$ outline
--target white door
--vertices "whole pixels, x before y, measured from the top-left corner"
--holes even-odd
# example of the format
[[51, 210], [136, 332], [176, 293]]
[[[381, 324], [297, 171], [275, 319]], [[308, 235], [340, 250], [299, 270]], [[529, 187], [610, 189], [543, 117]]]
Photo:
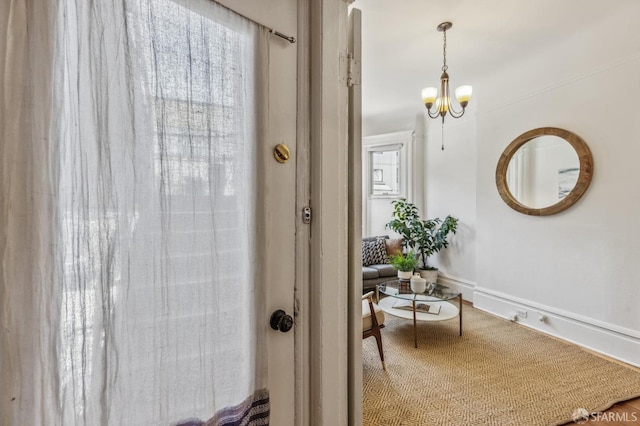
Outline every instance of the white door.
[[349, 149], [348, 153], [349, 181], [349, 272], [349, 363], [351, 367], [349, 373], [349, 424], [356, 425], [362, 424], [362, 327], [361, 323], [362, 311], [361, 298], [362, 294], [361, 251], [362, 227], [362, 165], [361, 74], [361, 11], [355, 8], [350, 11], [349, 18], [349, 32], [348, 53], [350, 61], [350, 74], [348, 78], [349, 94], [349, 116], [348, 120], [349, 134]]
[[[277, 310], [284, 310], [287, 315], [294, 316], [294, 293], [296, 266], [296, 222], [300, 220], [300, 216], [296, 214], [296, 180], [306, 172], [297, 167], [296, 160], [296, 96], [296, 45], [273, 35], [270, 48], [270, 91], [269, 95], [271, 144], [265, 147], [264, 155], [267, 160], [264, 179], [264, 186], [267, 197], [266, 262], [266, 303], [268, 315]], [[269, 328], [268, 339], [268, 380], [271, 404], [271, 425], [294, 425], [295, 408], [294, 377], [295, 377], [294, 336], [298, 327], [294, 328], [286, 333]], [[289, 151], [289, 159], [284, 163], [280, 163], [275, 160], [273, 149], [278, 144], [286, 146]], [[293, 31], [286, 35], [296, 36]], [[301, 244], [300, 251], [306, 246]], [[278, 28], [282, 33], [286, 30]]]
[[[301, 177], [308, 172], [296, 164], [297, 70], [297, 45], [274, 35], [270, 39], [269, 72], [269, 143], [263, 147], [263, 156], [266, 160], [264, 175], [260, 181], [265, 195], [266, 206], [265, 253], [266, 257], [264, 282], [267, 311], [264, 321], [268, 322], [272, 313], [277, 310], [284, 310], [287, 315], [294, 316], [294, 293], [296, 266], [295, 261], [297, 251], [304, 250], [304, 243], [296, 251], [296, 223], [301, 220], [296, 208], [296, 181], [307, 181]], [[271, 406], [271, 424], [281, 426], [293, 425], [295, 414], [295, 377], [294, 338], [297, 326], [284, 333], [268, 328], [268, 384]], [[268, 2], [257, 2], [253, 0], [219, 1], [235, 11], [288, 36], [297, 37], [297, 0], [272, 0]], [[289, 160], [281, 164], [275, 160], [273, 150], [277, 144], [284, 144], [290, 151]]]
[[[269, 38], [270, 62], [255, 69], [269, 71], [268, 130], [257, 161], [250, 163], [232, 139], [247, 129], [226, 125], [225, 117], [238, 117], [246, 111], [235, 105], [235, 96], [245, 86], [232, 84], [252, 74], [232, 54], [222, 53], [223, 64], [209, 60], [207, 53], [232, 51], [237, 56], [246, 53], [241, 37], [227, 34], [236, 22], [211, 29], [206, 9], [210, 2], [54, 2], [58, 7], [33, 9], [27, 1], [11, 2], [11, 12], [0, 18], [0, 27], [10, 34], [8, 51], [48, 52], [39, 63], [32, 54], [1, 67], [3, 80], [16, 87], [50, 78], [45, 102], [31, 102], [34, 90], [7, 93], [16, 105], [38, 104], [35, 112], [28, 108], [1, 109], [14, 123], [2, 151], [12, 147], [1, 166], [3, 176], [11, 176], [16, 188], [5, 182], [3, 205], [20, 205], [20, 210], [3, 208], [11, 233], [10, 247], [3, 232], [3, 264], [14, 263], [2, 272], [11, 289], [3, 287], [1, 305], [13, 308], [2, 318], [12, 336], [4, 336], [0, 360], [12, 360], [11, 374], [4, 375], [16, 398], [0, 402], [0, 424], [160, 424], [193, 416], [208, 417], [211, 401], [226, 394], [209, 383], [224, 374], [226, 383], [235, 384], [239, 365], [252, 364], [251, 351], [268, 351], [268, 382], [271, 406], [271, 425], [294, 425], [295, 410], [294, 329], [286, 333], [268, 328], [271, 312], [280, 309], [293, 316], [296, 263], [296, 229], [300, 219], [296, 205], [296, 180], [308, 173], [296, 165], [297, 71], [297, 46], [274, 35]], [[265, 270], [260, 280], [266, 304], [257, 318], [264, 326], [266, 344], [239, 351], [229, 350], [224, 344], [254, 342], [237, 326], [241, 310], [212, 303], [219, 299], [247, 306], [226, 268], [245, 264], [250, 254], [235, 247], [215, 252], [216, 242], [239, 246], [236, 228], [252, 231], [241, 207], [254, 204], [232, 202], [255, 192], [264, 200], [257, 240]], [[227, 6], [245, 16], [291, 36], [297, 36], [297, 0], [227, 1]], [[250, 176], [257, 191], [246, 191], [230, 182], [240, 175]], [[286, 145], [290, 153], [288, 162], [276, 162], [272, 151], [276, 144]], [[30, 261], [12, 262], [28, 251], [38, 260], [36, 269]], [[211, 134], [229, 136], [224, 144], [208, 145]], [[217, 274], [227, 280], [229, 287], [209, 284]], [[218, 98], [211, 97], [211, 79], [220, 89]], [[229, 327], [213, 327], [223, 314]], [[33, 27], [46, 32], [42, 38], [31, 35]], [[220, 363], [209, 362], [215, 357], [214, 352], [222, 354]], [[23, 133], [35, 142], [20, 143]], [[205, 42], [214, 33], [219, 44]], [[244, 314], [243, 321], [253, 323], [254, 316]], [[43, 197], [19, 197], [39, 192]], [[245, 387], [253, 391], [250, 377]]]

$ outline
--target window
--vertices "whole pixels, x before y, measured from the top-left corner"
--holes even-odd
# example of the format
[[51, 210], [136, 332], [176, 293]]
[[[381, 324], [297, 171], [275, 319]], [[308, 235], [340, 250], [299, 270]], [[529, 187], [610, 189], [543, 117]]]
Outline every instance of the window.
[[400, 196], [401, 185], [400, 178], [400, 151], [402, 145], [375, 147], [370, 151], [369, 156], [370, 167], [371, 173], [369, 178], [370, 184], [370, 190], [369, 194], [373, 196]]

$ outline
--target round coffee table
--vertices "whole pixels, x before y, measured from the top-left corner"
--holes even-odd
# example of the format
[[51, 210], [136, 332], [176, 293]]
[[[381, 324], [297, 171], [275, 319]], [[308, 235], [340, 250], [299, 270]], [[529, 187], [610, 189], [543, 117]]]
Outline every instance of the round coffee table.
[[[428, 283], [424, 293], [415, 293], [411, 290], [409, 281], [395, 279], [381, 283], [376, 288], [376, 298], [380, 307], [384, 312], [397, 317], [407, 319], [413, 319], [414, 331], [414, 344], [417, 349], [417, 321], [443, 321], [459, 317], [459, 335], [462, 336], [462, 297], [461, 293], [453, 291], [449, 288], [440, 284]], [[458, 307], [448, 301], [458, 299]], [[390, 297], [380, 299], [380, 293]]]

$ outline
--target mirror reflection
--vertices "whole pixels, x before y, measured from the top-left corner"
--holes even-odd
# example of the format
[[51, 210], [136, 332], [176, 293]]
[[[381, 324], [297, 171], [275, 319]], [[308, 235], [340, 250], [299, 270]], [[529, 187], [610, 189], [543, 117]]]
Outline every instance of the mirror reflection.
[[580, 169], [580, 160], [574, 148], [563, 138], [552, 135], [544, 135], [532, 139], [521, 146], [514, 154], [509, 162], [506, 175], [507, 184], [512, 196], [521, 204], [533, 208], [544, 208], [554, 205], [566, 197], [573, 189], [577, 183]]
[[552, 127], [542, 127], [525, 132], [512, 141], [505, 149], [499, 159], [496, 169], [496, 184], [498, 192], [503, 200], [508, 206], [521, 213], [536, 216], [547, 216], [561, 212], [575, 204], [583, 195], [589, 186], [593, 175], [593, 159], [589, 148], [583, 139], [576, 134], [564, 129]]

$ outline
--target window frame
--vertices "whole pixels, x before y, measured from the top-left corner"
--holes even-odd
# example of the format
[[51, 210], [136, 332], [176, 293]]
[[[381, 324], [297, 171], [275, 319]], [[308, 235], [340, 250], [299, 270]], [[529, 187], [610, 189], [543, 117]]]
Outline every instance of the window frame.
[[[388, 143], [371, 145], [366, 147], [365, 152], [366, 157], [363, 164], [366, 164], [365, 177], [364, 181], [366, 186], [364, 193], [367, 198], [374, 199], [396, 199], [406, 197], [407, 189], [407, 174], [406, 145], [405, 141], [396, 143]], [[374, 166], [374, 154], [378, 152], [391, 152], [398, 151], [398, 164], [397, 168], [398, 188], [397, 192], [378, 194], [374, 194], [374, 170], [378, 170]]]

